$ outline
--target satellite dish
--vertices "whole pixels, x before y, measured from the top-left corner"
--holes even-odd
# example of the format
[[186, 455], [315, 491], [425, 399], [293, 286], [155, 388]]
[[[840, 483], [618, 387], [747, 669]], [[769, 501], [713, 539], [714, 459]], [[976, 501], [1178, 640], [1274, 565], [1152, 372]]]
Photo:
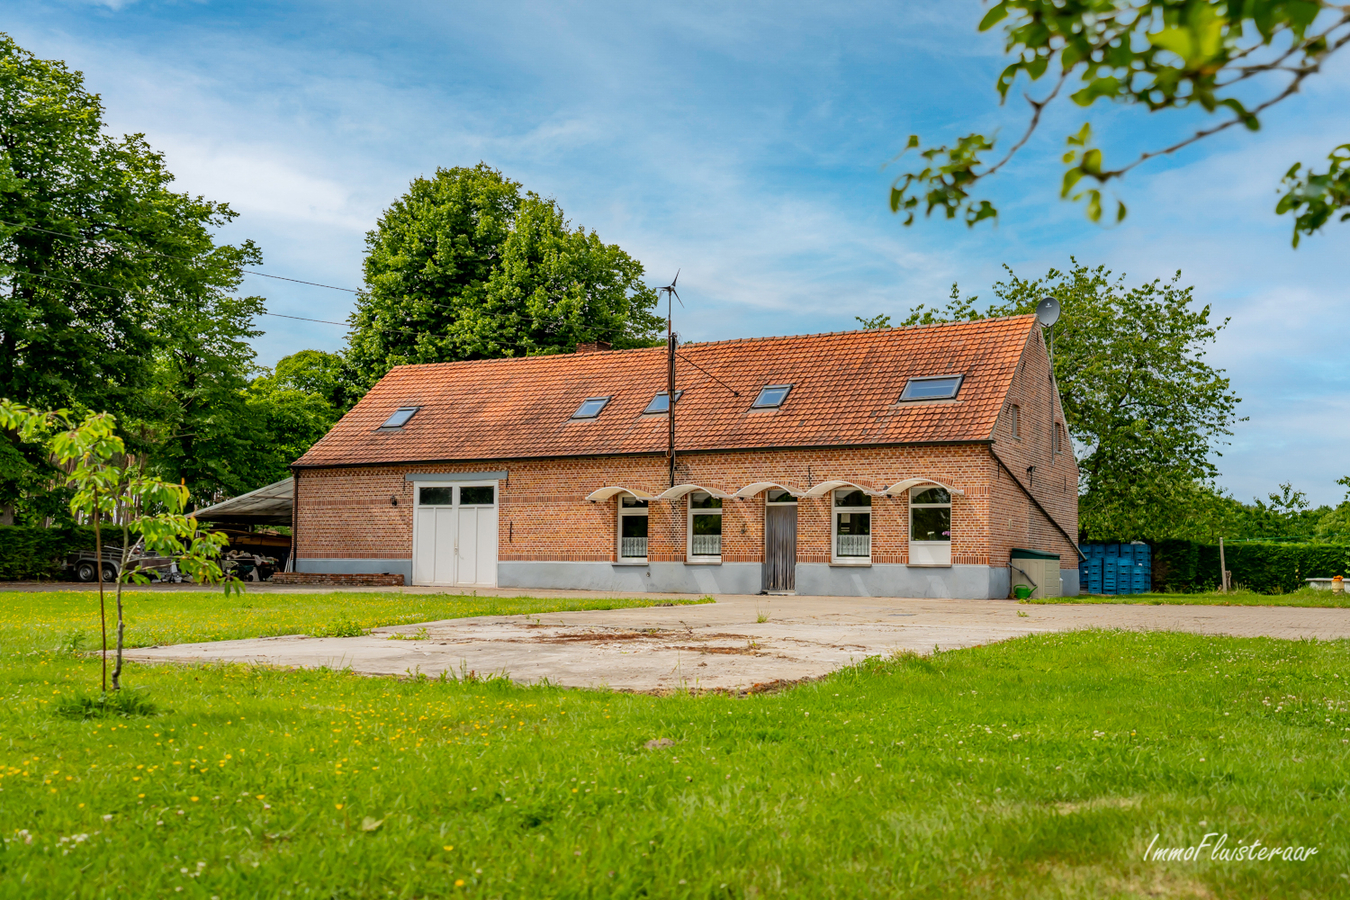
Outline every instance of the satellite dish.
[[1052, 297], [1047, 297], [1040, 301], [1036, 310], [1036, 315], [1040, 324], [1045, 327], [1053, 326], [1057, 321], [1060, 315], [1060, 305], [1058, 300]]

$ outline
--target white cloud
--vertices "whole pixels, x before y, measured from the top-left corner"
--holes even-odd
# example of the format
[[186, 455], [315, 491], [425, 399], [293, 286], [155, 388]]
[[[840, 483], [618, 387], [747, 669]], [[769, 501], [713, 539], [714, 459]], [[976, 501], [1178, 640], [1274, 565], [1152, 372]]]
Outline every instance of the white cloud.
[[[118, 131], [145, 131], [179, 177], [179, 188], [227, 201], [243, 214], [226, 235], [259, 240], [270, 272], [346, 286], [359, 281], [363, 234], [412, 177], [484, 159], [543, 195], [557, 197], [571, 219], [641, 258], [654, 284], [682, 269], [681, 332], [696, 339], [850, 328], [856, 315], [900, 314], [916, 302], [943, 303], [952, 280], [985, 297], [1005, 260], [1024, 276], [1067, 265], [1069, 255], [1131, 273], [1130, 280], [1169, 276], [1176, 270], [1231, 323], [1211, 357], [1229, 370], [1252, 421], [1241, 425], [1222, 463], [1226, 482], [1240, 498], [1266, 493], [1285, 471], [1317, 500], [1334, 501], [1350, 424], [1335, 336], [1350, 329], [1345, 293], [1350, 229], [1333, 227], [1290, 252], [1287, 223], [1273, 216], [1274, 188], [1291, 159], [1319, 157], [1345, 136], [1326, 110], [1344, 108], [1350, 67], [1340, 60], [1256, 135], [1234, 133], [1135, 171], [1117, 190], [1132, 208], [1125, 226], [1107, 231], [1085, 223], [1080, 207], [1057, 201], [1058, 149], [1086, 114], [1067, 105], [1052, 116], [1025, 156], [990, 186], [1004, 213], [997, 228], [931, 220], [907, 230], [885, 210], [886, 187], [898, 170], [879, 171], [912, 130], [931, 140], [1003, 125], [1004, 140], [1018, 132], [1026, 112], [1015, 103], [998, 108], [992, 84], [1000, 63], [998, 36], [974, 34], [980, 4], [714, 4], [643, 7], [601, 2], [560, 7], [515, 2], [479, 6], [298, 4], [261, 19], [222, 5], [124, 8], [116, 18], [29, 4], [10, 30], [23, 45], [86, 70]], [[340, 321], [351, 304], [345, 294], [250, 280], [275, 311]], [[272, 320], [257, 347], [264, 362], [307, 345], [335, 349], [343, 337], [338, 327]], [[1170, 136], [1171, 120], [1092, 109], [1110, 153]]]

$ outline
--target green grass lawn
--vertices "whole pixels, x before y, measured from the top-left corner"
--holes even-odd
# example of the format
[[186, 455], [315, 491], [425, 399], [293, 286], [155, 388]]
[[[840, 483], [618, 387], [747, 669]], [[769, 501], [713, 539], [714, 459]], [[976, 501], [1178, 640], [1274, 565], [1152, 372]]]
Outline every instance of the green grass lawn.
[[[707, 602], [711, 599], [674, 601], [642, 599], [494, 597], [447, 594], [412, 594], [395, 592], [247, 593], [227, 598], [221, 591], [141, 591], [124, 592], [124, 607], [127, 624], [126, 645], [130, 647], [293, 634], [347, 637], [381, 625], [398, 625], [472, 616], [508, 615], [575, 610], [596, 610]], [[23, 631], [35, 645], [96, 648], [100, 641], [97, 591], [0, 592], [0, 630]], [[116, 618], [113, 595], [106, 596], [111, 645]]]
[[[98, 660], [54, 649], [52, 637], [88, 625], [88, 607], [37, 602], [27, 618], [2, 594], [0, 640], [0, 897], [372, 898], [377, 897], [977, 897], [1324, 897], [1350, 894], [1347, 822], [1350, 644], [1107, 632], [1039, 636], [927, 658], [879, 659], [779, 694], [651, 696], [474, 682], [373, 678], [332, 671], [281, 671], [239, 666], [130, 666], [126, 682], [163, 710], [157, 716], [73, 721], [53, 714], [59, 703], [98, 684]], [[1145, 862], [1145, 848], [1197, 845], [1207, 833], [1228, 834], [1228, 845], [1317, 846], [1318, 854], [1303, 862], [1220, 862]], [[199, 595], [156, 595], [162, 640], [170, 638], [178, 603], [191, 638], [203, 635]], [[344, 594], [341, 602], [354, 618], [379, 596]], [[237, 618], [219, 597], [219, 620]]]
[[1317, 607], [1340, 608], [1350, 607], [1350, 593], [1334, 594], [1330, 591], [1305, 588], [1295, 592], [1279, 595], [1265, 595], [1243, 590], [1235, 591], [1225, 594], [1217, 592], [1191, 593], [1150, 593], [1130, 595], [1081, 595], [1047, 598], [1033, 598], [1025, 602], [1042, 604], [1061, 603], [1144, 604], [1159, 605], [1224, 605]]

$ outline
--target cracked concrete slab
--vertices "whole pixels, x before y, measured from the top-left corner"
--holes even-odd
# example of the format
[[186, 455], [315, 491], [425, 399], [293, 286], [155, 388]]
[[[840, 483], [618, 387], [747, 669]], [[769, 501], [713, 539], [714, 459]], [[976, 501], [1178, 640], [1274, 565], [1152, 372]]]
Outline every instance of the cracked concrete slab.
[[1038, 606], [995, 600], [910, 600], [780, 596], [728, 596], [713, 604], [457, 619], [377, 629], [367, 635], [348, 638], [278, 637], [134, 649], [126, 657], [143, 662], [237, 662], [289, 667], [326, 667], [376, 675], [504, 675], [526, 684], [544, 680], [566, 686], [638, 691], [693, 690], [754, 690], [821, 676], [866, 658], [907, 651], [921, 653], [975, 646], [1028, 634], [1094, 628], [1167, 630], [1219, 635], [1333, 639], [1350, 638], [1350, 609], [1072, 604]]

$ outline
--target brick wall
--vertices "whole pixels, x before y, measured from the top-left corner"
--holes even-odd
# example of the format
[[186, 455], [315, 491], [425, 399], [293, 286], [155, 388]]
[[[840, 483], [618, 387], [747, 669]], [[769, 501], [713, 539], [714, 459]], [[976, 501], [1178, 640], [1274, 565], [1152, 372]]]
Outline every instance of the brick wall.
[[[952, 503], [952, 563], [1005, 566], [1013, 546], [1059, 552], [1063, 568], [1077, 567], [1074, 548], [992, 458], [996, 452], [1070, 535], [1077, 533], [1077, 468], [1067, 441], [1063, 453], [1051, 453], [1051, 428], [1064, 419], [1049, 379], [1048, 355], [1036, 328], [1019, 362], [1008, 401], [1020, 407], [1020, 437], [1011, 435], [1006, 415], [999, 423], [992, 443], [915, 447], [689, 453], [678, 454], [677, 480], [733, 492], [752, 482], [771, 481], [802, 490], [826, 480], [844, 480], [877, 490], [908, 477], [929, 477], [963, 491]], [[404, 474], [507, 470], [499, 498], [500, 561], [614, 561], [617, 557], [617, 498], [594, 504], [583, 499], [595, 489], [614, 484], [658, 493], [669, 486], [665, 455], [639, 456], [484, 461], [446, 464], [405, 464], [334, 469], [305, 469], [298, 471], [297, 550], [298, 558], [405, 559], [411, 557], [414, 493]], [[763, 556], [764, 494], [750, 500], [726, 500], [723, 507], [723, 562], [760, 562]], [[905, 498], [874, 498], [872, 509], [872, 560], [879, 563], [908, 563], [908, 503]], [[686, 557], [687, 501], [652, 503], [649, 512], [649, 561], [683, 561]], [[798, 508], [798, 562], [830, 562], [831, 498], [801, 499]]]
[[[1051, 380], [1049, 358], [1040, 329], [1034, 329], [1020, 360], [990, 450], [1005, 462], [1012, 475], [994, 463], [991, 484], [994, 498], [991, 525], [990, 551], [996, 560], [1006, 561], [1011, 548], [1022, 547], [1059, 553], [1063, 570], [1077, 568], [1077, 555], [1073, 546], [1025, 496], [1028, 490], [1070, 535], [1078, 535], [1078, 470], [1066, 428], [1061, 452], [1052, 452], [1053, 426], [1064, 423], [1063, 411]], [[1018, 404], [1018, 436], [1012, 433], [1010, 405]]]
[[[500, 560], [615, 561], [618, 498], [594, 504], [583, 499], [591, 491], [611, 484], [658, 493], [668, 486], [666, 458], [654, 456], [384, 466], [300, 471], [297, 534], [299, 558], [406, 559], [411, 555], [414, 491], [404, 475], [411, 472], [472, 472], [505, 468], [509, 473], [499, 497], [499, 556]], [[952, 498], [953, 563], [1005, 565], [1008, 547], [1026, 545], [1053, 550], [1059, 546], [1051, 538], [1027, 537], [1027, 522], [1038, 518], [993, 462], [985, 445], [935, 447], [765, 451], [749, 453], [692, 453], [678, 457], [677, 480], [733, 492], [751, 482], [775, 481], [799, 490], [836, 478], [878, 490], [907, 477], [930, 477], [965, 492]], [[759, 562], [763, 555], [764, 494], [752, 499], [723, 501], [723, 562]], [[872, 515], [873, 562], [908, 562], [908, 505], [905, 499], [873, 498]], [[649, 512], [649, 560], [685, 560], [688, 501], [652, 503]], [[798, 561], [830, 562], [831, 498], [801, 498], [798, 507]], [[1010, 532], [1002, 523], [1011, 516], [1022, 525]]]
[[404, 586], [404, 578], [403, 574], [340, 574], [279, 572], [272, 575], [271, 582], [275, 584], [365, 586]]

